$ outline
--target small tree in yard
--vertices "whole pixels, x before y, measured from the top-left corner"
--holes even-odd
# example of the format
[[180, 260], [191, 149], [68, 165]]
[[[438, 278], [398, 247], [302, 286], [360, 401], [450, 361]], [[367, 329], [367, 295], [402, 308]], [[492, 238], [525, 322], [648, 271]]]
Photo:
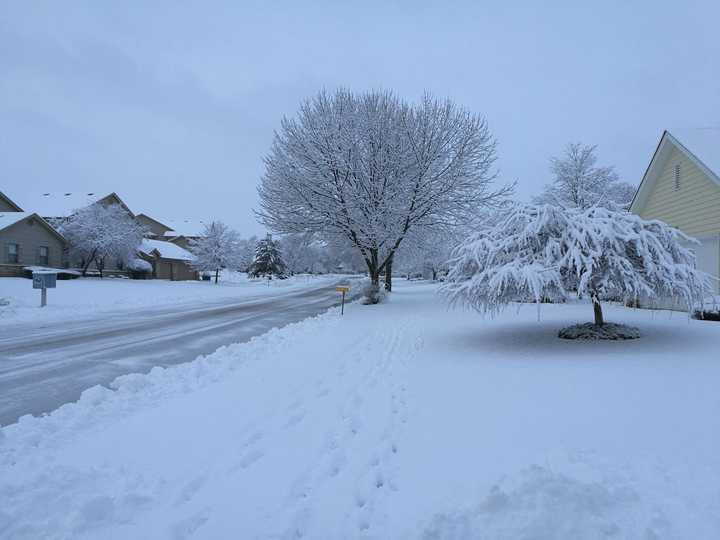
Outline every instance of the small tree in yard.
[[269, 280], [274, 276], [281, 278], [285, 278], [286, 266], [277, 245], [272, 239], [271, 235], [268, 234], [266, 238], [258, 242], [256, 249], [254, 261], [250, 267], [249, 272], [250, 276], [255, 277], [266, 276]]
[[541, 194], [534, 199], [535, 204], [551, 204], [569, 208], [587, 209], [593, 206], [604, 206], [628, 208], [636, 191], [636, 187], [626, 182], [622, 182], [612, 166], [597, 166], [596, 146], [574, 143], [568, 145], [562, 158], [552, 157], [550, 168], [554, 178], [552, 183], [546, 186]]
[[135, 256], [146, 231], [126, 210], [119, 205], [104, 205], [97, 203], [88, 206], [77, 211], [68, 218], [57, 223], [58, 231], [68, 240], [71, 255], [82, 260], [82, 272], [85, 276], [90, 265], [93, 261], [101, 276], [104, 268], [106, 259], [112, 257], [120, 261], [126, 262]]
[[190, 250], [196, 257], [192, 264], [199, 272], [214, 272], [216, 285], [218, 282], [220, 269], [236, 266], [239, 256], [239, 247], [240, 239], [238, 233], [220, 221], [214, 221], [206, 225], [202, 236], [190, 242]]
[[517, 205], [492, 227], [473, 236], [455, 250], [443, 291], [452, 304], [462, 304], [483, 312], [496, 313], [513, 301], [563, 300], [574, 294], [591, 300], [594, 312], [594, 324], [578, 325], [561, 331], [561, 337], [584, 337], [614, 339], [640, 336], [637, 329], [606, 323], [603, 316], [601, 300], [671, 297], [678, 299], [690, 308], [701, 300], [708, 287], [708, 276], [695, 269], [695, 255], [679, 243], [694, 241], [661, 221], [648, 221], [634, 215], [598, 207], [585, 210], [560, 208], [548, 205], [534, 206]]

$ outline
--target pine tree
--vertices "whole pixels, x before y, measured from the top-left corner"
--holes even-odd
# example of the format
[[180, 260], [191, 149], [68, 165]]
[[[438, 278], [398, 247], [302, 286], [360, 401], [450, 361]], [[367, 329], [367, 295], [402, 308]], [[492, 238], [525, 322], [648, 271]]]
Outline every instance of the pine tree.
[[250, 267], [248, 272], [251, 277], [259, 277], [264, 276], [271, 280], [274, 275], [281, 279], [285, 279], [286, 270], [286, 266], [276, 242], [272, 241], [272, 237], [269, 233], [265, 239], [259, 241], [256, 248], [254, 260]]

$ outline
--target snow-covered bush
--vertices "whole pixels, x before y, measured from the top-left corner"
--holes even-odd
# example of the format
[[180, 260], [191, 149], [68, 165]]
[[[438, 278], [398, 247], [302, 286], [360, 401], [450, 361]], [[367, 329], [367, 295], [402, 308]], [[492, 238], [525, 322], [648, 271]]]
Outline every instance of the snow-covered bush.
[[146, 279], [149, 277], [153, 270], [152, 264], [144, 259], [138, 258], [132, 258], [128, 260], [127, 267], [130, 273], [130, 276], [134, 279]]
[[720, 321], [720, 308], [714, 307], [716, 308], [710, 308], [696, 309], [693, 313], [693, 318], [701, 320], [716, 321]]
[[152, 264], [144, 259], [137, 258], [133, 258], [128, 261], [127, 265], [128, 269], [137, 272], [144, 273], [148, 273], [152, 272]]
[[379, 284], [375, 284], [369, 279], [363, 283], [361, 291], [362, 298], [361, 303], [365, 305], [372, 305], [382, 303], [385, 299], [386, 295], [384, 290]]
[[492, 227], [474, 235], [456, 249], [450, 263], [450, 270], [442, 290], [452, 304], [468, 306], [482, 312], [494, 314], [513, 301], [541, 301], [545, 299], [564, 299], [572, 295], [590, 299], [593, 305], [596, 325], [604, 325], [600, 301], [608, 299], [671, 298], [679, 300], [690, 309], [702, 298], [708, 287], [708, 276], [696, 269], [694, 254], [680, 243], [695, 241], [658, 220], [647, 221], [629, 213], [598, 207], [587, 209], [568, 209], [547, 205], [516, 205]]

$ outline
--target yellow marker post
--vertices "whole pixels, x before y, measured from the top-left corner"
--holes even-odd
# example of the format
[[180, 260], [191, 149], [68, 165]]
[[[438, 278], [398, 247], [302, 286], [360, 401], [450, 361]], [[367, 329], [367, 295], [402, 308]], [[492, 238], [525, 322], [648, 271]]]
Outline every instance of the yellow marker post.
[[344, 313], [344, 306], [345, 296], [348, 291], [349, 291], [349, 287], [345, 286], [337, 286], [336, 289], [337, 292], [341, 292], [342, 294], [341, 315], [345, 314]]

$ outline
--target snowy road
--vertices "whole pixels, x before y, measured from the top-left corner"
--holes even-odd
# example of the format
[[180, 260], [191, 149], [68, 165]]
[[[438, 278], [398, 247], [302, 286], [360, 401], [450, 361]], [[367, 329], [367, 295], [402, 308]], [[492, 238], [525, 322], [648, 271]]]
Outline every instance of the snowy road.
[[0, 327], [0, 426], [12, 423], [25, 414], [39, 414], [50, 411], [65, 403], [78, 399], [82, 391], [96, 384], [107, 384], [119, 375], [135, 372], [146, 372], [155, 366], [165, 366], [194, 360], [199, 354], [207, 354], [226, 344], [245, 341], [274, 327], [279, 327], [317, 314], [338, 303], [338, 294], [326, 283], [321, 286], [294, 291], [281, 296], [206, 303], [188, 303], [178, 306], [118, 312], [101, 318], [33, 326], [27, 323]]

